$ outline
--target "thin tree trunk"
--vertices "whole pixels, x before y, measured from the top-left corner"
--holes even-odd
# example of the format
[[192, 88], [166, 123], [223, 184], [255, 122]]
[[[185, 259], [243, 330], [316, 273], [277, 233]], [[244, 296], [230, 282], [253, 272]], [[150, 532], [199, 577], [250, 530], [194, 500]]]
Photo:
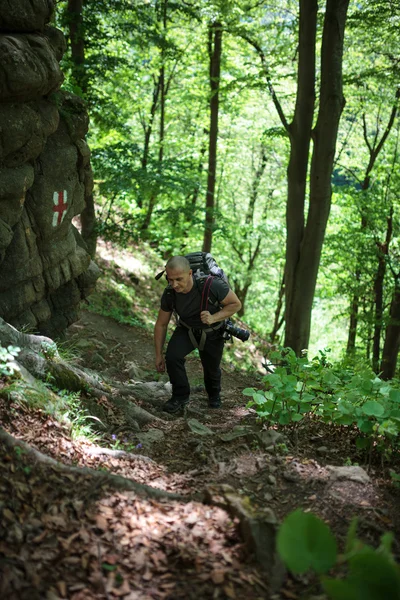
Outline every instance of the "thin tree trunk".
[[72, 75], [76, 82], [85, 96], [88, 88], [88, 80], [85, 71], [85, 49], [84, 32], [83, 9], [84, 0], [68, 0], [67, 11], [68, 16], [69, 36], [71, 49], [72, 67]]
[[393, 378], [395, 374], [400, 344], [400, 289], [399, 274], [396, 275], [395, 282], [395, 287], [391, 304], [389, 322], [386, 328], [386, 333], [384, 346], [382, 354], [381, 369], [381, 379], [388, 380]]
[[[72, 68], [72, 75], [76, 83], [82, 91], [84, 98], [88, 90], [88, 77], [85, 68], [85, 47], [83, 10], [84, 0], [68, 0], [67, 11], [68, 16], [69, 34], [71, 48]], [[88, 251], [93, 259], [95, 255], [97, 240], [96, 223], [96, 219], [93, 194], [91, 193], [85, 197], [85, 207], [80, 216], [81, 224], [81, 235], [87, 245]]]
[[146, 231], [149, 228], [153, 212], [160, 190], [160, 186], [159, 181], [161, 176], [164, 153], [165, 123], [165, 104], [166, 94], [165, 71], [165, 52], [167, 25], [167, 6], [168, 0], [163, 0], [161, 9], [162, 13], [163, 38], [161, 44], [161, 62], [158, 87], [160, 95], [160, 113], [159, 136], [158, 164], [157, 168], [158, 174], [158, 182], [155, 186], [149, 200], [146, 215], [141, 227], [142, 232]]
[[[144, 143], [142, 156], [141, 161], [141, 165], [143, 172], [146, 172], [148, 163], [150, 147], [150, 142], [156, 110], [157, 110], [160, 91], [161, 80], [160, 75], [154, 83], [152, 98], [152, 104], [151, 104], [149, 120], [146, 126], [143, 118], [142, 123], [144, 130]], [[138, 208], [143, 208], [143, 195], [139, 194], [137, 201]]]
[[197, 169], [198, 181], [195, 186], [191, 196], [191, 202], [190, 204], [192, 211], [196, 206], [199, 194], [201, 177], [204, 167], [203, 162], [204, 164], [204, 158], [207, 148], [205, 142], [201, 147], [200, 152], [200, 156]]
[[[313, 108], [315, 57], [316, 2], [301, 0], [300, 7], [299, 85], [298, 98], [299, 104], [296, 108], [294, 120], [292, 124], [291, 155], [288, 172], [289, 186], [287, 216], [287, 260], [285, 274], [286, 305], [285, 318], [286, 325], [285, 346], [290, 346], [298, 354], [307, 347], [309, 342], [312, 306], [321, 253], [331, 202], [331, 179], [339, 120], [344, 104], [342, 89], [342, 63], [344, 32], [349, 0], [327, 0], [322, 45], [319, 112], [315, 128], [312, 133], [314, 144], [311, 166], [309, 207], [306, 226], [303, 225], [306, 174], [308, 154], [307, 131], [309, 136], [313, 114], [309, 107], [300, 104], [300, 100], [312, 102]], [[303, 125], [303, 136], [298, 136], [297, 127], [304, 114], [306, 121]], [[301, 157], [299, 153], [300, 143], [307, 151], [306, 157]], [[311, 62], [307, 65], [302, 65], [305, 59]]]
[[[362, 191], [365, 192], [369, 189], [372, 170], [387, 138], [394, 124], [398, 109], [398, 103], [400, 96], [400, 90], [397, 88], [394, 102], [387, 126], [379, 142], [377, 138], [379, 129], [378, 122], [375, 127], [376, 131], [372, 146], [369, 140], [368, 136], [366, 116], [364, 112], [363, 119], [363, 131], [364, 139], [369, 151], [369, 161], [365, 173], [364, 179], [361, 186]], [[351, 302], [350, 311], [350, 319], [347, 346], [347, 353], [352, 354], [355, 350], [356, 338], [358, 322], [359, 293], [356, 289]], [[368, 224], [367, 216], [362, 208], [361, 223], [361, 232], [366, 231]], [[355, 276], [356, 281], [360, 282], [361, 276], [361, 266], [357, 266]]]
[[274, 321], [272, 329], [269, 335], [269, 339], [271, 343], [275, 343], [279, 329], [281, 328], [284, 322], [284, 315], [282, 315], [283, 304], [285, 295], [284, 275], [283, 275], [281, 285], [279, 291], [277, 304], [274, 316]]
[[374, 335], [373, 336], [373, 352], [372, 363], [373, 369], [377, 374], [379, 371], [380, 348], [383, 320], [383, 295], [384, 279], [386, 271], [386, 264], [389, 251], [389, 246], [391, 241], [393, 229], [393, 207], [391, 207], [390, 213], [387, 219], [387, 229], [385, 242], [381, 244], [377, 242], [378, 252], [378, 267], [374, 282], [375, 300]]
[[209, 144], [208, 173], [207, 183], [205, 225], [203, 244], [203, 252], [211, 252], [214, 221], [215, 188], [216, 184], [217, 149], [218, 129], [219, 103], [220, 74], [222, 47], [222, 26], [219, 22], [214, 22], [209, 25], [208, 36], [209, 34], [208, 43], [210, 62], [210, 121]]

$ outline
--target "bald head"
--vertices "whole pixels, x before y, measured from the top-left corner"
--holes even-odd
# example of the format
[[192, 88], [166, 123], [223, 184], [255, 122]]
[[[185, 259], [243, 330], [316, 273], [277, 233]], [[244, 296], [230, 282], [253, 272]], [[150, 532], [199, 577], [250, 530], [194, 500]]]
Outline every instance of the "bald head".
[[192, 270], [189, 261], [183, 256], [174, 256], [168, 260], [166, 267], [167, 277], [169, 284], [176, 293], [187, 293], [192, 289], [193, 285]]
[[166, 265], [166, 269], [172, 271], [183, 271], [184, 273], [188, 273], [191, 269], [189, 261], [183, 256], [174, 256], [169, 259]]

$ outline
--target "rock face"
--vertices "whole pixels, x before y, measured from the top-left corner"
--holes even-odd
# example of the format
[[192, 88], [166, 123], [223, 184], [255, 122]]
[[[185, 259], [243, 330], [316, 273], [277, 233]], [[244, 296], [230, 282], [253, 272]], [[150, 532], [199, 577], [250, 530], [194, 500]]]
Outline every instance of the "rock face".
[[0, 317], [18, 328], [27, 327], [49, 336], [60, 334], [76, 319], [79, 302], [89, 294], [99, 274], [98, 268], [91, 260], [82, 237], [72, 223], [72, 218], [82, 212], [92, 191], [93, 179], [90, 163], [90, 151], [84, 139], [88, 129], [88, 116], [83, 102], [79, 97], [60, 90], [63, 79], [59, 64], [66, 46], [62, 32], [47, 25], [53, 10], [53, 0], [0, 0]]

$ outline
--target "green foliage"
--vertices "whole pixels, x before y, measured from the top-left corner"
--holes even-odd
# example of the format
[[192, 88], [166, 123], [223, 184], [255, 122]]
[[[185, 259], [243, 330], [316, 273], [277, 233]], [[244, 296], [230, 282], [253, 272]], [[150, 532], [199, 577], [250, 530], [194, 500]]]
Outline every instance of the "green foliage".
[[21, 348], [10, 345], [6, 348], [0, 345], [0, 376], [10, 377], [16, 373], [19, 369], [15, 362], [15, 358], [17, 357]]
[[[247, 324], [263, 335], [270, 333], [284, 267], [286, 183], [289, 139], [267, 87], [271, 86], [289, 124], [295, 107], [297, 55], [293, 50], [299, 23], [299, 3], [291, 0], [262, 3], [201, 1], [193, 4], [179, 0], [172, 2], [132, 2], [128, 0], [96, 0], [83, 4], [81, 15], [71, 15], [71, 3], [61, 0], [57, 5], [57, 24], [65, 33], [70, 46], [61, 64], [66, 76], [64, 88], [83, 97], [87, 101], [91, 120], [89, 135], [95, 178], [95, 195], [99, 235], [128, 246], [145, 238], [157, 248], [160, 257], [202, 248], [207, 181], [207, 153], [209, 130], [209, 105], [207, 29], [210, 21], [218, 19], [223, 25], [215, 227], [212, 251], [233, 278], [234, 291], [246, 289], [245, 316]], [[369, 191], [360, 189], [369, 164], [368, 145], [373, 145], [385, 129], [393, 105], [399, 72], [398, 3], [382, 0], [350, 3], [344, 53], [344, 94], [346, 101], [339, 129], [331, 215], [313, 311], [312, 347], [329, 344], [338, 355], [346, 333], [350, 300], [356, 291], [361, 297], [357, 336], [363, 356], [367, 353], [375, 318], [373, 310], [373, 284], [377, 260], [377, 242], [383, 242], [389, 206], [395, 205], [393, 240], [398, 234], [397, 167], [390, 180], [391, 165], [398, 165], [395, 135], [390, 135], [372, 172]], [[75, 18], [79, 24], [78, 37], [83, 39], [83, 64], [73, 64], [69, 27]], [[394, 280], [388, 268], [385, 278], [383, 326], [386, 324]], [[267, 60], [263, 68], [251, 39], [261, 49]], [[150, 224], [145, 231], [142, 226], [153, 202]], [[164, 82], [164, 108], [161, 112], [161, 69]], [[318, 9], [320, 26], [326, 4], [321, 3]], [[363, 267], [356, 278], [357, 266]]]
[[98, 422], [103, 427], [105, 427], [98, 417], [88, 414], [86, 410], [82, 407], [82, 403], [80, 397], [80, 392], [71, 392], [67, 390], [61, 390], [57, 392], [58, 404], [56, 408], [56, 417], [68, 424], [73, 439], [84, 437], [93, 441], [99, 438], [96, 432], [98, 425], [95, 430], [94, 427]]
[[49, 360], [52, 360], [58, 356], [57, 344], [53, 342], [45, 342], [45, 341], [41, 343], [41, 353], [44, 357], [45, 358]]
[[285, 518], [279, 530], [277, 538], [277, 550], [285, 565], [294, 573], [304, 573], [310, 569], [321, 575], [330, 571], [335, 564], [348, 567], [345, 578], [320, 577], [322, 585], [330, 600], [400, 600], [400, 570], [391, 553], [393, 534], [383, 534], [380, 545], [376, 551], [356, 538], [357, 521], [353, 519], [348, 532], [345, 554], [338, 556], [336, 541], [328, 525], [311, 513], [296, 510]]
[[289, 515], [284, 521], [280, 528], [277, 540], [277, 549], [282, 559], [290, 570], [294, 573], [303, 573], [310, 569], [314, 570], [318, 573], [325, 573], [335, 564], [337, 553], [336, 541], [328, 526], [311, 513], [307, 513], [297, 510]]
[[333, 425], [357, 426], [362, 435], [358, 441], [358, 448], [369, 445], [368, 440], [384, 441], [390, 445], [398, 445], [400, 430], [400, 389], [397, 382], [384, 381], [374, 374], [370, 368], [363, 366], [358, 368], [350, 365], [332, 364], [328, 361], [328, 350], [320, 351], [319, 355], [310, 360], [305, 356], [299, 357], [289, 348], [284, 348], [270, 354], [271, 361], [276, 361], [275, 371], [264, 378], [266, 390], [244, 389], [243, 394], [252, 398], [247, 406], [255, 408], [259, 417], [269, 423], [294, 427], [303, 419], [311, 417]]

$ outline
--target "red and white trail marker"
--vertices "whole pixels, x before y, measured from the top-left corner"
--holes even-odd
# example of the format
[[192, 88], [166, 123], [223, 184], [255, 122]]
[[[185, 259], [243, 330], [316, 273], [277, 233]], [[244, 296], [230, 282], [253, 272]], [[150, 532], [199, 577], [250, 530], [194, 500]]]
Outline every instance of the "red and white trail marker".
[[63, 220], [68, 209], [67, 198], [67, 190], [58, 192], [54, 192], [53, 197], [53, 201], [54, 205], [52, 211], [53, 209], [53, 228], [61, 224]]

